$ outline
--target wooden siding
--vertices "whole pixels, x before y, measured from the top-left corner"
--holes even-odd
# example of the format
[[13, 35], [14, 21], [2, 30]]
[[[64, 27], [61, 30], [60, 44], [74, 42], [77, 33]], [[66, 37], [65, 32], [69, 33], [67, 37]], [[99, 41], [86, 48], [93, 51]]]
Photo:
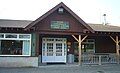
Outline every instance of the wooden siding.
[[114, 46], [116, 46], [114, 42], [110, 37], [111, 36], [104, 36], [100, 35], [102, 36], [88, 36], [88, 39], [95, 39], [95, 53], [115, 53], [116, 51], [116, 47]]
[[[87, 39], [95, 39], [95, 53], [115, 53], [116, 52], [115, 45], [115, 44], [109, 36], [88, 36]], [[42, 36], [41, 34], [40, 39], [40, 44], [39, 42], [40, 48], [40, 55], [42, 51], [41, 52], [42, 48], [42, 37], [52, 37], [59, 38], [57, 37], [63, 38], [61, 37], [67, 38], [67, 43], [70, 42], [71, 44], [70, 48], [69, 49], [67, 44], [67, 49], [68, 49], [70, 50], [66, 53], [70, 54], [74, 54], [74, 42], [76, 42], [76, 40], [73, 40], [75, 39], [71, 36], [67, 36], [53, 35], [46, 35]]]
[[[43, 33], [41, 32], [48, 32], [53, 33], [51, 32], [55, 33], [54, 32], [56, 33], [56, 31], [58, 35], [59, 31], [61, 35], [61, 32], [68, 32], [69, 33], [70, 32], [74, 32], [78, 33], [79, 32], [80, 33], [84, 31], [85, 30], [86, 30], [88, 29], [84, 27], [86, 26], [84, 26], [75, 19], [70, 13], [65, 10], [64, 9], [64, 13], [63, 14], [59, 14], [58, 11], [58, 10], [55, 11], [44, 19], [36, 24], [35, 26], [32, 26], [36, 28], [36, 31]], [[70, 29], [62, 30], [51, 29], [50, 24], [51, 26], [51, 21], [68, 21], [70, 26]], [[68, 33], [64, 33], [66, 34]]]
[[116, 51], [116, 49], [114, 41], [108, 36], [96, 36], [95, 38], [95, 42], [96, 46], [95, 44], [96, 49], [96, 53], [115, 53]]

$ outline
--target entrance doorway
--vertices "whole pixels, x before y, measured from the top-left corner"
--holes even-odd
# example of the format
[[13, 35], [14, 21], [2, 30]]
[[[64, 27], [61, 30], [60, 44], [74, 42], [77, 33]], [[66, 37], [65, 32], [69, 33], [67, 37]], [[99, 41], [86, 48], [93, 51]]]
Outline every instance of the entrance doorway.
[[67, 47], [66, 40], [67, 42], [66, 38], [42, 38], [42, 63], [66, 63], [67, 48]]

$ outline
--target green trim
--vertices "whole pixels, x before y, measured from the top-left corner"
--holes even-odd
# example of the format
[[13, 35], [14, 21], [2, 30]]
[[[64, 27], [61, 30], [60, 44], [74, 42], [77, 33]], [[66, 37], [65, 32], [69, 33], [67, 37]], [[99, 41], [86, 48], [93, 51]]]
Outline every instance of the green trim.
[[69, 22], [65, 21], [51, 21], [51, 29], [69, 29]]
[[31, 44], [31, 56], [35, 56], [36, 52], [35, 53], [36, 43], [36, 34], [34, 33], [32, 33]]

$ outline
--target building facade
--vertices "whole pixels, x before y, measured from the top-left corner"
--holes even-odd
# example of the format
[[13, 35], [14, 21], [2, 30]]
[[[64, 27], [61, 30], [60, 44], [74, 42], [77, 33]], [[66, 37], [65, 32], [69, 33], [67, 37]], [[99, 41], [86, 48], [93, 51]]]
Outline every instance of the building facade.
[[49, 11], [34, 21], [16, 20], [0, 20], [0, 66], [7, 66], [5, 67], [12, 66], [18, 67], [25, 66], [33, 66], [37, 67], [39, 64], [48, 63], [72, 63], [76, 62], [80, 65], [83, 63], [88, 63], [90, 64], [92, 60], [92, 64], [95, 63], [101, 64], [104, 59], [105, 61], [103, 62], [107, 62], [110, 61], [110, 63], [119, 63], [119, 46], [120, 38], [119, 40], [120, 31], [120, 27], [107, 25], [97, 24], [89, 24], [85, 22], [70, 9], [63, 3], [60, 3]]

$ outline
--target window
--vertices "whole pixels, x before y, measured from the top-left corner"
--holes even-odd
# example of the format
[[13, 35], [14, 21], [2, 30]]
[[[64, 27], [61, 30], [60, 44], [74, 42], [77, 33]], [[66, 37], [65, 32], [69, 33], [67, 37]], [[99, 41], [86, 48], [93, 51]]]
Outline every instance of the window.
[[94, 53], [95, 51], [95, 40], [93, 39], [87, 39], [83, 41], [82, 44], [82, 52], [90, 53]]
[[11, 40], [1, 40], [0, 43], [1, 41], [0, 45], [1, 43], [1, 53], [0, 54], [3, 55], [22, 55], [22, 47], [23, 41], [19, 41]]
[[58, 13], [63, 13], [64, 9], [63, 8], [59, 8], [58, 11]]
[[56, 41], [63, 41], [63, 39], [58, 39], [60, 38], [56, 39]]
[[82, 51], [85, 52], [90, 53], [94, 53], [94, 44], [88, 43], [84, 44], [82, 44]]
[[28, 35], [19, 35], [19, 38], [29, 39], [31, 37]]
[[[87, 39], [83, 41], [82, 44], [81, 49], [82, 47], [82, 53], [94, 53], [95, 51], [95, 40], [93, 39]], [[78, 43], [76, 42], [74, 44], [75, 52], [77, 55], [78, 51]]]
[[29, 55], [30, 42], [29, 40], [24, 40], [23, 43], [23, 47], [22, 45], [23, 49], [22, 51], [23, 55]]
[[47, 56], [53, 56], [53, 43], [47, 43]]
[[7, 34], [6, 33], [5, 38], [17, 38], [17, 35], [11, 34]]
[[0, 33], [0, 56], [30, 56], [31, 54], [31, 34], [15, 34], [11, 33], [13, 34], [7, 33]]
[[42, 48], [43, 46], [42, 51], [43, 56], [45, 56], [45, 43], [42, 43]]
[[56, 43], [56, 56], [62, 56], [62, 43]]
[[54, 41], [54, 39], [50, 38], [45, 40], [47, 41], [51, 42], [49, 41]]
[[4, 38], [4, 34], [0, 34], [0, 38]]

